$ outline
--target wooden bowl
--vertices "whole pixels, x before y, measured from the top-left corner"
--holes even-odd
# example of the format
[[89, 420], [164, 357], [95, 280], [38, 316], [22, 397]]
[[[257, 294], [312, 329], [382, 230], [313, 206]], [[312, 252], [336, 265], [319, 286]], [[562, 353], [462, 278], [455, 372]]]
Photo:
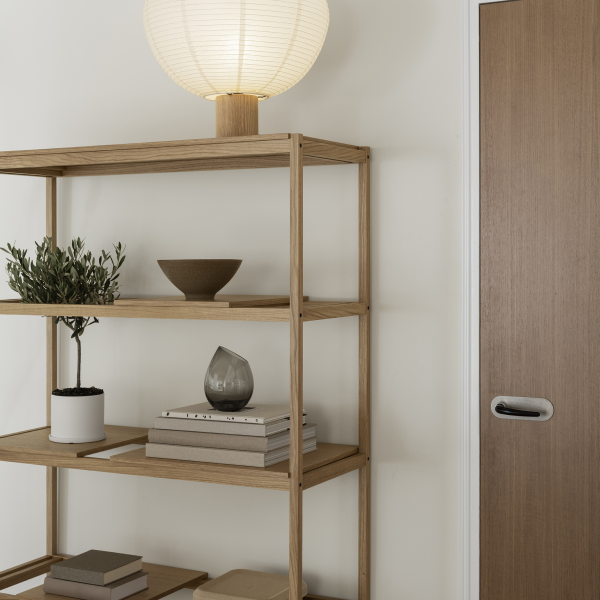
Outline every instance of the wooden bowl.
[[208, 300], [213, 300], [215, 296], [233, 277], [240, 267], [242, 260], [226, 259], [191, 259], [189, 260], [157, 260], [158, 264], [166, 276], [185, 296], [187, 301]]

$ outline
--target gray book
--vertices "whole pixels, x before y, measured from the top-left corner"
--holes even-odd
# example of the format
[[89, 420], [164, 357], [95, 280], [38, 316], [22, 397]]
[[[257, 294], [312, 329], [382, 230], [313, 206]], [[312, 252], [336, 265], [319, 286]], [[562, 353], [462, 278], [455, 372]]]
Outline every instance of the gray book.
[[[243, 423], [188, 419], [181, 419], [169, 417], [157, 417], [155, 420], [155, 428], [159, 429], [213, 433], [229, 435], [239, 435], [263, 437], [276, 434], [276, 433], [289, 430], [290, 426], [290, 422], [289, 418], [285, 418], [278, 421], [267, 424]], [[302, 423], [306, 423], [306, 418], [305, 416]]]
[[[264, 453], [290, 445], [290, 430], [268, 437], [258, 437], [242, 435], [225, 435], [217, 433], [211, 433], [155, 429], [149, 429], [148, 438], [150, 443], [217, 448], [258, 452]], [[303, 439], [308, 439], [316, 437], [316, 424], [307, 424], [303, 429]]]
[[[265, 453], [201, 447], [148, 443], [146, 447], [146, 456], [154, 458], [210, 463], [257, 467], [267, 467], [288, 460], [290, 450], [289, 446]], [[317, 442], [315, 437], [303, 442], [303, 454], [317, 450]]]
[[261, 424], [266, 424], [290, 417], [290, 404], [279, 405], [269, 404], [256, 404], [248, 405], [239, 411], [231, 412], [218, 411], [207, 402], [203, 403], [195, 404], [163, 411], [162, 417], [171, 418], [233, 422]]
[[82, 600], [122, 600], [140, 592], [148, 588], [147, 580], [149, 575], [143, 571], [139, 572], [111, 583], [105, 586], [93, 585], [60, 579], [58, 579], [48, 576], [44, 579], [43, 589], [45, 594], [50, 594], [75, 598]]
[[53, 578], [66, 580], [94, 585], [103, 586], [142, 570], [142, 557], [132, 555], [93, 550], [51, 565], [51, 574]]

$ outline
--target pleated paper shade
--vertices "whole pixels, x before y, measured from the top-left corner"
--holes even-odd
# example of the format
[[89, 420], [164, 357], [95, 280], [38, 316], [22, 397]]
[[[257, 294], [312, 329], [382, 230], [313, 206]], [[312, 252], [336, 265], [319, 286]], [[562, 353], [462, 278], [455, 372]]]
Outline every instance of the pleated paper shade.
[[146, 0], [144, 7], [144, 26], [151, 49], [163, 69], [178, 85], [199, 96], [213, 100], [219, 95], [237, 93], [255, 95], [261, 100], [282, 93], [297, 83], [313, 65], [324, 43], [329, 21], [328, 0]]

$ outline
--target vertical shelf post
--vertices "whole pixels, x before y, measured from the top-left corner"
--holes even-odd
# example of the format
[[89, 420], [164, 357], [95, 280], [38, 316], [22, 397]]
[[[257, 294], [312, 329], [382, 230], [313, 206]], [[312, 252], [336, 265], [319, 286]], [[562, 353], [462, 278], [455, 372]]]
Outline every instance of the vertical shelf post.
[[[46, 467], [46, 555], [57, 555], [58, 547], [57, 519], [58, 513], [58, 492], [57, 488], [58, 470], [54, 467]], [[49, 427], [51, 423], [51, 395], [53, 390], [57, 388], [57, 327], [54, 322], [54, 317], [46, 317], [46, 422]], [[57, 225], [57, 181], [55, 177], [46, 177], [46, 237], [52, 237], [52, 247], [56, 247]]]
[[359, 600], [370, 600], [370, 592], [370, 463], [371, 412], [370, 407], [370, 291], [371, 287], [370, 274], [370, 147], [363, 147], [367, 155], [366, 163], [359, 163], [359, 301], [367, 304], [368, 309], [365, 315], [359, 316], [359, 452], [365, 454], [367, 458], [366, 465], [359, 470]]
[[291, 146], [290, 157], [290, 413], [291, 417], [290, 432], [290, 511], [289, 556], [290, 600], [302, 600], [302, 547], [303, 451], [303, 317], [303, 135], [292, 133], [290, 141]]

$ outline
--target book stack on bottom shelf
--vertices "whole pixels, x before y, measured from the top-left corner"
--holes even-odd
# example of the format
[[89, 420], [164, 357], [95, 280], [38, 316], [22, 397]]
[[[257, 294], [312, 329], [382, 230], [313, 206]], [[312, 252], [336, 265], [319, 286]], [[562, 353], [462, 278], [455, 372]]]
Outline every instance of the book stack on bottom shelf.
[[76, 598], [83, 600], [122, 600], [148, 588], [148, 574], [142, 570], [142, 557], [125, 554], [94, 550], [90, 551], [52, 565], [51, 570], [51, 575], [46, 577], [44, 581], [43, 589], [46, 594]]
[[[235, 413], [218, 412], [208, 402], [164, 411], [155, 421], [155, 428], [149, 430], [146, 457], [257, 467], [267, 467], [290, 459], [290, 434], [289, 405], [277, 405], [255, 404]], [[306, 413], [303, 424], [303, 454], [317, 450], [316, 424], [306, 423]]]

